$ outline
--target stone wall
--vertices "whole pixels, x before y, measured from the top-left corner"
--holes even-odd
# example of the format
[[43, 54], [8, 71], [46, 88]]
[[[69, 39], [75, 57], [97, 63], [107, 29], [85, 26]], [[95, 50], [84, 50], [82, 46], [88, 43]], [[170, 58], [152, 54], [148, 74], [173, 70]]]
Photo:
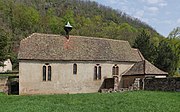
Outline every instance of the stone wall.
[[7, 94], [17, 94], [15, 95], [19, 94], [19, 77], [17, 76], [0, 76], [0, 92]]
[[8, 77], [0, 77], [0, 92], [2, 92], [8, 94]]
[[144, 81], [144, 90], [150, 90], [165, 91], [179, 91], [180, 93], [180, 77], [176, 78], [145, 78]]
[[132, 75], [128, 76], [124, 76], [122, 77], [121, 86], [123, 88], [128, 88], [133, 85], [136, 78], [138, 78], [142, 79], [146, 76], [142, 75], [137, 75], [131, 76]]

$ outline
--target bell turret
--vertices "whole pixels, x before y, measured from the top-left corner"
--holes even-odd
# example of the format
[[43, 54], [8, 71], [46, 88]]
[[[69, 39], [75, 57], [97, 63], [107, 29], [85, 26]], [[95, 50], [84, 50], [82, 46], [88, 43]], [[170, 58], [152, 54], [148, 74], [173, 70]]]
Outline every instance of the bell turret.
[[72, 29], [72, 27], [68, 21], [67, 23], [64, 28], [64, 29], [66, 32], [66, 38], [69, 39], [69, 33]]

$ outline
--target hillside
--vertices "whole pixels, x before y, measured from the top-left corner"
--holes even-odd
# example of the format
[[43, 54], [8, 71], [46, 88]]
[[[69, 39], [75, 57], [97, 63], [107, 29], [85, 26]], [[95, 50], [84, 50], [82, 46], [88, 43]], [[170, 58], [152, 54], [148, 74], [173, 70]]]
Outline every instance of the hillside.
[[107, 38], [119, 39], [128, 40], [132, 44], [134, 41], [134, 39], [140, 30], [145, 29], [149, 30], [153, 34], [158, 34], [155, 30], [145, 23], [141, 22], [141, 21], [130, 16], [123, 12], [114, 10], [111, 8], [100, 5], [95, 2], [88, 1], [74, 0], [34, 0], [29, 1], [25, 0], [0, 0], [0, 24], [2, 29], [5, 29], [6, 32], [10, 33], [10, 36], [12, 36], [12, 40], [17, 42], [34, 32], [38, 32], [58, 34], [64, 34], [63, 27], [67, 21], [70, 21], [74, 28], [71, 34], [76, 35], [93, 36]]
[[48, 33], [64, 35], [65, 33], [63, 27], [69, 20], [73, 27], [73, 29], [70, 34], [73, 35], [78, 35], [99, 37], [125, 40], [129, 41], [132, 46], [137, 35], [144, 29], [148, 31], [153, 37], [158, 37], [160, 36], [155, 30], [145, 23], [141, 21], [130, 16], [123, 12], [114, 10], [114, 9], [98, 4], [96, 2], [81, 0], [0, 0], [0, 27], [1, 25], [0, 32], [1, 34], [5, 34], [8, 38], [8, 45], [6, 49], [10, 54], [16, 62], [16, 58], [19, 46], [19, 42], [24, 38], [35, 32], [44, 33]]

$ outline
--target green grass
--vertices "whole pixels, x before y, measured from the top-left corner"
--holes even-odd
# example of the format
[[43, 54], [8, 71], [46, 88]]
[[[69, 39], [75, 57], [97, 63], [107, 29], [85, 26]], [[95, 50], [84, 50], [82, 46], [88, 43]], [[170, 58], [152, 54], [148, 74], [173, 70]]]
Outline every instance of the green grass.
[[166, 92], [162, 92], [142, 91], [135, 91], [135, 92], [113, 93], [106, 93], [100, 94], [102, 93], [86, 94], [75, 94], [53, 95], [43, 95], [23, 96], [9, 96], [2, 94], [0, 94], [0, 111], [5, 112], [180, 112], [180, 93]]

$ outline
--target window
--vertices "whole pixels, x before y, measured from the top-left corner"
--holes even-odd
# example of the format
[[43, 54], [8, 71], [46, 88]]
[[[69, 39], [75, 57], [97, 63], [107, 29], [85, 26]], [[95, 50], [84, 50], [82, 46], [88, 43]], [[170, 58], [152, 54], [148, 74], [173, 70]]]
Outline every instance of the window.
[[101, 80], [101, 67], [98, 63], [94, 68], [94, 80]]
[[77, 64], [73, 64], [73, 73], [74, 75], [77, 74]]
[[43, 66], [43, 81], [46, 81], [46, 66]]
[[51, 66], [46, 64], [46, 65], [43, 66], [43, 81], [48, 81], [46, 80], [51, 81], [51, 75], [52, 69], [51, 71]]
[[112, 75], [119, 75], [119, 67], [115, 64], [112, 69]]
[[101, 66], [99, 66], [98, 69], [98, 79], [101, 79]]
[[48, 66], [48, 81], [51, 81], [51, 66]]
[[97, 66], [95, 66], [94, 69], [94, 80], [97, 80]]
[[119, 75], [119, 67], [117, 65], [115, 69], [115, 74], [118, 75]]
[[113, 66], [112, 71], [112, 75], [115, 75], [115, 66]]

